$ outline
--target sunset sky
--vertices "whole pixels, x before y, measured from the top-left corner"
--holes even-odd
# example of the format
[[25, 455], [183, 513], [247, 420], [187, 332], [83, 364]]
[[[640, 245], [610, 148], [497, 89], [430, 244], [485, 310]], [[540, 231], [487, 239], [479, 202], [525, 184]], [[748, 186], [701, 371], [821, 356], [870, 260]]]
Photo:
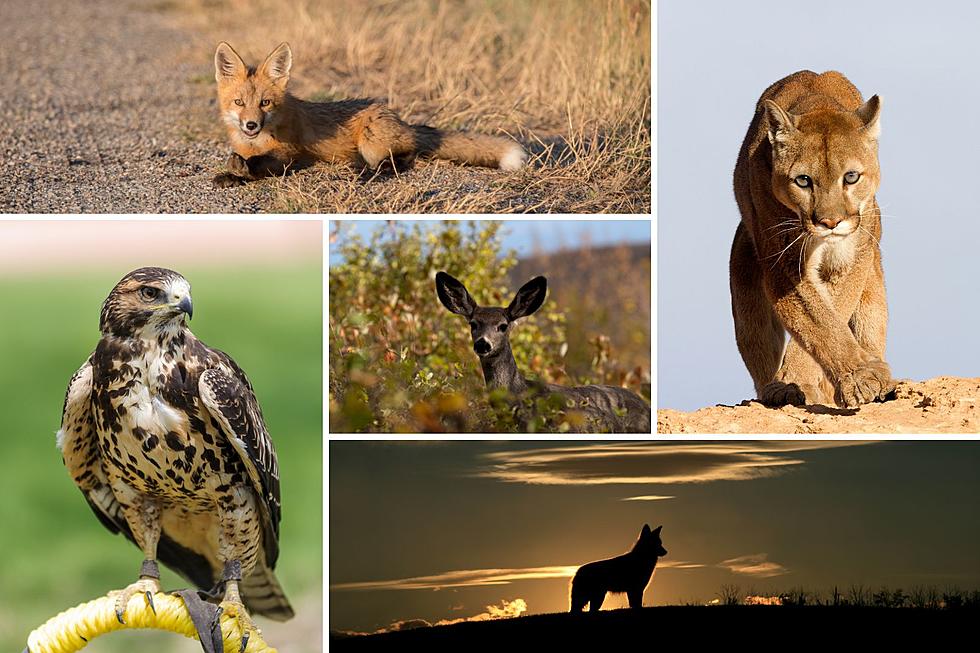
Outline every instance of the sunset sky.
[[[857, 584], [909, 588], [919, 585], [973, 589], [980, 585], [980, 512], [974, 507], [980, 488], [978, 443], [732, 442], [695, 443], [479, 442], [332, 442], [329, 447], [329, 536], [330, 630], [370, 632], [403, 621], [422, 619], [430, 623], [500, 614], [567, 611], [569, 575], [582, 563], [619, 554], [631, 547], [644, 523], [662, 526], [666, 550], [643, 604], [707, 603], [728, 583], [766, 595], [800, 586], [823, 593]], [[607, 598], [604, 608], [625, 606], [625, 597]]]

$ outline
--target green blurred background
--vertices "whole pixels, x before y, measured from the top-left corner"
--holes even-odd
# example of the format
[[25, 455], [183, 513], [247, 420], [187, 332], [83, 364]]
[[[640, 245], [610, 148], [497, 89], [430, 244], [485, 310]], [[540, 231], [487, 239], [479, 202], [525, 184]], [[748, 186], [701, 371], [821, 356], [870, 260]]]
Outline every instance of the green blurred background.
[[[319, 223], [294, 223], [296, 233], [282, 238], [282, 222], [273, 236], [259, 223], [211, 223], [198, 235], [191, 223], [128, 223], [73, 223], [60, 230], [55, 222], [36, 226], [0, 224], [0, 257], [16, 243], [0, 273], [0, 407], [2, 496], [0, 500], [0, 552], [0, 650], [21, 651], [31, 630], [57, 612], [135, 581], [142, 555], [134, 545], [102, 527], [65, 471], [55, 441], [66, 383], [97, 343], [100, 304], [113, 285], [129, 270], [140, 265], [171, 266], [191, 281], [195, 310], [192, 331], [203, 341], [230, 354], [247, 373], [255, 389], [278, 452], [282, 481], [283, 516], [278, 574], [298, 615], [283, 626], [258, 617], [257, 622], [271, 645], [287, 651], [321, 651], [322, 603], [322, 279], [320, 245], [307, 242], [319, 233]], [[200, 651], [198, 643], [171, 634], [128, 631], [93, 640], [86, 651]], [[74, 240], [95, 231], [106, 234], [102, 258], [72, 260], [50, 246], [48, 238]], [[164, 589], [184, 587], [187, 582], [169, 570], [163, 570]], [[136, 263], [142, 235], [154, 243], [147, 261]], [[180, 242], [212, 240], [202, 247], [180, 246]], [[168, 245], [159, 239], [173, 238], [173, 257], [166, 256]], [[10, 256], [23, 256], [22, 265], [11, 265]], [[40, 251], [24, 253], [35, 242]]]

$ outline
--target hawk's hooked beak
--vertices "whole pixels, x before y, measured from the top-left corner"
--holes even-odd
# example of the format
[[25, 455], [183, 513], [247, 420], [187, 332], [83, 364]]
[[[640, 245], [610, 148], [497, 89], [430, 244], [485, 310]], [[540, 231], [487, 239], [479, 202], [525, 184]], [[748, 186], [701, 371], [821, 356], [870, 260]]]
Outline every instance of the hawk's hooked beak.
[[193, 313], [193, 307], [192, 302], [190, 296], [184, 296], [177, 305], [177, 308], [188, 316], [188, 319], [192, 319]]

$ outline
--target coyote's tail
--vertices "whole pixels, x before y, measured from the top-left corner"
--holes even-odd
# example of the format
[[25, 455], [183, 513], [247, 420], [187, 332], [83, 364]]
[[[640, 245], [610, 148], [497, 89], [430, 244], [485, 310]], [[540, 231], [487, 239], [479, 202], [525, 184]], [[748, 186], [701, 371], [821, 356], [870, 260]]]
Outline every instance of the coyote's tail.
[[520, 144], [508, 138], [468, 132], [442, 130], [422, 125], [412, 125], [416, 135], [419, 154], [450, 160], [463, 164], [487, 167], [510, 171], [519, 169], [527, 162], [528, 154]]

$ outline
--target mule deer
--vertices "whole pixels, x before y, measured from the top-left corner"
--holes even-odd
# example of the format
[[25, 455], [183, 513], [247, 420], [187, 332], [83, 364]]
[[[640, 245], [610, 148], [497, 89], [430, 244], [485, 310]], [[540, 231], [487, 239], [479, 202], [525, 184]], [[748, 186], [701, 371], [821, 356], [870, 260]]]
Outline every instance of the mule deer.
[[509, 341], [509, 335], [513, 322], [536, 312], [544, 302], [547, 290], [547, 282], [544, 276], [536, 277], [521, 287], [507, 308], [478, 306], [462, 283], [447, 273], [440, 271], [435, 278], [438, 298], [450, 312], [466, 317], [469, 322], [474, 350], [480, 361], [488, 389], [505, 388], [514, 395], [521, 395], [532, 389], [562, 396], [573, 409], [584, 413], [588, 420], [599, 428], [614, 432], [651, 432], [651, 407], [636, 394], [619, 387], [596, 385], [570, 387], [538, 382], [529, 382], [518, 370]]

